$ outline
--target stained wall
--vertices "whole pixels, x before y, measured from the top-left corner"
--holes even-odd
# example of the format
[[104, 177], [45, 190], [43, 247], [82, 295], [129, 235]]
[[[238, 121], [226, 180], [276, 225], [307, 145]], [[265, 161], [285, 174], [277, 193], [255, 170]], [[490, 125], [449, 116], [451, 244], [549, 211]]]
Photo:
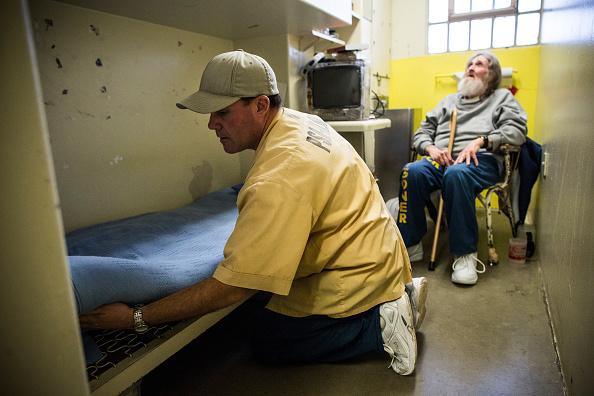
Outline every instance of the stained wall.
[[594, 88], [594, 1], [544, 1], [545, 12], [543, 16], [541, 62], [541, 75], [537, 108], [537, 124], [542, 132], [543, 148], [547, 155], [547, 174], [541, 181], [537, 228], [539, 259], [545, 284], [562, 367], [569, 395], [586, 395], [594, 393], [594, 379], [592, 375], [592, 362], [594, 358], [594, 293], [592, 287], [594, 283], [594, 247], [591, 221], [594, 217], [594, 206], [591, 201], [594, 194], [594, 114], [592, 105]]
[[182, 206], [211, 191], [239, 182], [247, 167], [241, 160], [241, 154], [231, 155], [224, 153], [214, 133], [207, 128], [208, 116], [177, 109], [175, 103], [197, 89], [202, 71], [210, 58], [219, 53], [233, 49], [232, 41], [131, 19], [46, 0], [35, 0], [30, 3], [44, 101], [64, 223], [67, 230], [156, 210], [164, 210]]

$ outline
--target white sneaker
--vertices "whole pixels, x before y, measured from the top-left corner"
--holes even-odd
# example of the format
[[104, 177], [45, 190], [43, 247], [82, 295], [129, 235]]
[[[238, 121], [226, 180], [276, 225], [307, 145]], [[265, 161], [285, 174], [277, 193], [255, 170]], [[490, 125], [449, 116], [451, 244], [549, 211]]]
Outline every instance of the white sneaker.
[[[460, 284], [473, 285], [477, 283], [478, 277], [477, 273], [484, 273], [486, 269], [484, 263], [477, 258], [477, 252], [472, 253], [457, 257], [454, 262], [452, 267], [453, 271], [451, 278], [452, 282]], [[482, 265], [482, 270], [476, 270], [477, 263]]]
[[404, 293], [399, 299], [385, 303], [380, 306], [381, 328], [384, 349], [392, 359], [389, 366], [397, 373], [401, 375], [409, 375], [414, 371], [416, 360], [416, 336], [413, 321], [412, 307], [407, 293]]
[[396, 197], [391, 199], [386, 202], [386, 206], [390, 214], [396, 222], [398, 218], [399, 204], [399, 199], [400, 198]]
[[426, 277], [413, 278], [412, 282], [405, 285], [406, 292], [409, 294], [410, 300], [412, 307], [415, 329], [418, 330], [423, 322], [426, 312], [426, 302], [428, 290], [428, 282]]
[[408, 247], [407, 246], [407, 250], [409, 257], [410, 262], [414, 262], [421, 261], [423, 258], [423, 249], [422, 242], [419, 242], [418, 244]]

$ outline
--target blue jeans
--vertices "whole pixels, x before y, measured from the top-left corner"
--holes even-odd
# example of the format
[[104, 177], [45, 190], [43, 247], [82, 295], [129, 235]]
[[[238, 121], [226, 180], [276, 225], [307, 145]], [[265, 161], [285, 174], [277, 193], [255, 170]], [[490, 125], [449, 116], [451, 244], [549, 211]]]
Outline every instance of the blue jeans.
[[485, 188], [496, 183], [501, 179], [502, 171], [496, 159], [492, 156], [479, 153], [477, 157], [479, 163], [477, 167], [472, 161], [469, 166], [464, 163], [448, 166], [444, 172], [444, 167], [427, 157], [406, 165], [403, 169], [400, 179], [399, 208], [397, 224], [407, 247], [417, 244], [421, 241], [427, 230], [426, 219], [424, 209], [432, 192], [441, 189], [444, 201], [445, 213], [449, 231], [450, 252], [456, 256], [477, 252], [478, 234], [475, 201], [477, 194]]
[[256, 328], [252, 337], [252, 345], [253, 353], [258, 360], [269, 363], [296, 363], [335, 362], [347, 360], [374, 351], [383, 352], [383, 343], [381, 335], [379, 305], [365, 312], [345, 318], [331, 318], [327, 316], [315, 315], [297, 318], [276, 313], [267, 309], [263, 309], [261, 315], [257, 320]]

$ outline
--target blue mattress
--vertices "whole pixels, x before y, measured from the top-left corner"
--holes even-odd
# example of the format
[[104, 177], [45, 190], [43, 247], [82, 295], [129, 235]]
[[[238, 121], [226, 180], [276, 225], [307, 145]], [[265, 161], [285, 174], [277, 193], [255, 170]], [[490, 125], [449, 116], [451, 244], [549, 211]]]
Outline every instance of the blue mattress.
[[72, 280], [79, 313], [86, 313], [101, 305], [113, 302], [121, 302], [131, 305], [153, 301], [211, 276], [223, 256], [224, 246], [235, 225], [238, 214], [236, 206], [237, 193], [235, 188], [227, 188], [209, 194], [189, 205], [175, 210], [148, 214], [97, 225], [69, 233], [66, 237]]

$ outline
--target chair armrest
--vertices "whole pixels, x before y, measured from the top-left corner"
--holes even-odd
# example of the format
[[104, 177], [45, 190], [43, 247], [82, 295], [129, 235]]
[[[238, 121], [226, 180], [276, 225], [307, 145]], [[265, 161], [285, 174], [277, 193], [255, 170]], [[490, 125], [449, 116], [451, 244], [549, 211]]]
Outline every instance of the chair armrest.
[[521, 150], [520, 146], [509, 144], [502, 144], [499, 148], [499, 153], [503, 154], [504, 160], [504, 175], [503, 186], [506, 186], [510, 182], [512, 173], [517, 169], [519, 161], [519, 154]]
[[521, 148], [520, 146], [509, 144], [505, 143], [507, 144], [504, 144], [500, 145], [499, 150], [500, 151], [504, 154], [520, 152]]

